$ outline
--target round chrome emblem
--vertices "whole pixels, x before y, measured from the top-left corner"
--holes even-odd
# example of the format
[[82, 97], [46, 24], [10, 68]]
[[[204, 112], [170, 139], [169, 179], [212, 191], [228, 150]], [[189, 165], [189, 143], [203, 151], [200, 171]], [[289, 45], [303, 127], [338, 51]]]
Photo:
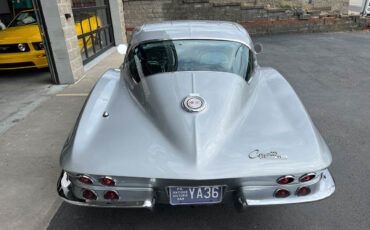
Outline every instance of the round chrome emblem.
[[198, 112], [203, 111], [206, 107], [206, 103], [204, 99], [202, 97], [198, 96], [188, 96], [183, 100], [182, 104], [185, 110], [189, 112]]

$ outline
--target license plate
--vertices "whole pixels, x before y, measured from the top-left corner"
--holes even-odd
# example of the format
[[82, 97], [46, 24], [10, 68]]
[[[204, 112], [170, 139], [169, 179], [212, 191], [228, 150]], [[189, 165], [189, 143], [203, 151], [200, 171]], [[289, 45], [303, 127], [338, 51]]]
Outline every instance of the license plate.
[[198, 204], [205, 204], [220, 203], [222, 200], [222, 187], [220, 186], [202, 186], [198, 187], [169, 187], [170, 204], [173, 205]]

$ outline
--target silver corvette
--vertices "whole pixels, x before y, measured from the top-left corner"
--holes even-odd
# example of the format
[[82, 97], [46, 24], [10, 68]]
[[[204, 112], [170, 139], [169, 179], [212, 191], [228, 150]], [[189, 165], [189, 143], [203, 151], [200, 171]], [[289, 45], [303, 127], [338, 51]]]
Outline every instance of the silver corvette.
[[[75, 126], [62, 151], [60, 161], [62, 172], [58, 182], [58, 193], [65, 201], [79, 205], [114, 207], [134, 207], [153, 208], [156, 203], [176, 205], [212, 204], [234, 201], [238, 210], [250, 206], [287, 204], [317, 201], [330, 196], [335, 190], [335, 184], [328, 169], [332, 160], [330, 150], [314, 125], [300, 100], [288, 82], [275, 69], [259, 67], [255, 55], [263, 48], [258, 44], [254, 45], [245, 29], [236, 23], [200, 21], [175, 21], [142, 25], [134, 30], [124, 62], [119, 70], [109, 70], [100, 79], [90, 94]], [[119, 45], [119, 51], [126, 54], [126, 47]]]

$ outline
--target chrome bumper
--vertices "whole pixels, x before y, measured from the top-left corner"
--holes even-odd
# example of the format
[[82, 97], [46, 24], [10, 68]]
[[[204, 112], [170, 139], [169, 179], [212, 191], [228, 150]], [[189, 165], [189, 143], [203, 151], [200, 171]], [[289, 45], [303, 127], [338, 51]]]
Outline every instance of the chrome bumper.
[[[110, 202], [106, 201], [99, 200], [89, 200], [81, 199], [74, 195], [71, 181], [69, 180], [66, 172], [62, 171], [61, 175], [58, 181], [57, 187], [57, 191], [59, 195], [63, 200], [67, 202], [75, 205], [86, 206], [103, 207], [122, 208], [144, 208], [151, 209], [154, 207], [155, 201], [153, 194], [152, 188], [116, 188], [114, 190], [124, 194], [127, 193], [136, 194], [129, 197], [123, 196], [119, 200]], [[96, 188], [103, 193], [104, 188]]]
[[[242, 187], [238, 193], [238, 201], [244, 208], [248, 206], [278, 205], [283, 204], [290, 204], [310, 202], [317, 201], [324, 199], [332, 195], [335, 191], [335, 183], [330, 173], [327, 169], [322, 172], [320, 180], [312, 184], [308, 183], [303, 186], [309, 186], [311, 189], [311, 193], [305, 196], [298, 196], [294, 193], [297, 189], [297, 185], [273, 186], [250, 186]], [[292, 192], [291, 196], [284, 198], [276, 198], [271, 196], [277, 188], [283, 188], [288, 190]]]

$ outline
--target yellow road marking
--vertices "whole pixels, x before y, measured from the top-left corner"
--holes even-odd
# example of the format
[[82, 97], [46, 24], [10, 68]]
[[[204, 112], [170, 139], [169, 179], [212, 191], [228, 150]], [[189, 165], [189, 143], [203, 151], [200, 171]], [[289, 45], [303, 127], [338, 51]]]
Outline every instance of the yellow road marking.
[[69, 94], [56, 94], [57, 97], [64, 96], [87, 96], [90, 94], [86, 93], [71, 93]]

